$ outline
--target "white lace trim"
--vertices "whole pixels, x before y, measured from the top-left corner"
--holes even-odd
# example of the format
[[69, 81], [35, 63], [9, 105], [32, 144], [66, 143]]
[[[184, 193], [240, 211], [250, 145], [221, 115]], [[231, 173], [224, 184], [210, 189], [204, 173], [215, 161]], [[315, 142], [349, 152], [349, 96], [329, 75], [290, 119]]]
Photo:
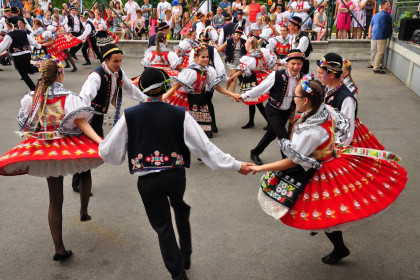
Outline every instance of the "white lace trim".
[[289, 210], [287, 207], [275, 201], [264, 193], [260, 186], [257, 196], [258, 201], [263, 211], [267, 213], [269, 215], [276, 219], [279, 219], [285, 215]]

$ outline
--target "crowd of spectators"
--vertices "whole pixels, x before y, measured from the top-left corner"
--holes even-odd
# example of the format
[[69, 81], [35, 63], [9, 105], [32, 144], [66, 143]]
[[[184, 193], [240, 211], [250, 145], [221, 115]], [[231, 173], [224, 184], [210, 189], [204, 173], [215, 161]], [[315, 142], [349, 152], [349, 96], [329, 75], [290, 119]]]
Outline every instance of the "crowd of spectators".
[[[309, 30], [318, 35], [318, 39], [324, 38], [327, 25], [327, 10], [328, 0], [311, 0], [307, 1], [293, 0], [289, 1], [281, 0], [270, 1], [268, 6], [255, 0], [235, 0], [231, 2], [227, 0], [221, 0], [217, 6], [212, 7], [216, 14], [209, 10], [207, 1], [193, 0], [173, 0], [171, 4], [166, 0], [162, 0], [153, 8], [149, 0], [131, 1], [112, 0], [106, 5], [98, 5], [97, 1], [90, 10], [92, 21], [98, 12], [106, 23], [109, 31], [113, 32], [119, 37], [123, 39], [147, 38], [156, 32], [159, 23], [166, 22], [170, 27], [169, 39], [181, 39], [189, 28], [196, 25], [198, 11], [203, 13], [216, 29], [225, 26], [225, 17], [237, 18], [240, 9], [247, 26], [257, 22], [259, 18], [264, 19], [265, 16], [276, 15], [276, 24], [281, 24], [288, 21], [294, 15], [300, 15], [305, 23], [302, 30]], [[338, 0], [334, 13], [334, 28], [330, 30], [336, 33], [335, 39], [345, 39], [349, 38], [356, 39], [367, 38], [364, 30], [368, 31], [372, 17], [376, 8], [376, 0]], [[81, 7], [80, 0], [74, 0], [68, 3], [63, 3], [61, 7], [53, 7], [51, 0], [4, 0], [4, 7], [17, 7], [30, 25], [35, 18], [40, 19], [47, 27], [51, 22], [53, 14], [58, 14], [60, 18], [60, 23], [65, 24], [66, 18], [69, 11], [69, 6], [75, 6], [77, 11], [81, 14], [86, 7]], [[212, 5], [218, 3], [211, 1]]]

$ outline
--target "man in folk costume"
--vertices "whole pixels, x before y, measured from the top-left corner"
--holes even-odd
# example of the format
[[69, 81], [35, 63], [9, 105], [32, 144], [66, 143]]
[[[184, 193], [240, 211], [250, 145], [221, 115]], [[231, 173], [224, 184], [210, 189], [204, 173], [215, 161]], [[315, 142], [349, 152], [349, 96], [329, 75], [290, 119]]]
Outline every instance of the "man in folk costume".
[[308, 2], [306, 1], [305, 1], [298, 0], [290, 4], [292, 7], [296, 16], [301, 18], [302, 22], [305, 21], [305, 22], [302, 26], [302, 30], [308, 30], [308, 20], [306, 20], [308, 17], [308, 13], [307, 13], [311, 7], [310, 6]]
[[[200, 34], [200, 38], [199, 43], [206, 46], [208, 48], [209, 58], [209, 63], [208, 65], [213, 67], [216, 71], [218, 76], [219, 76], [224, 80], [228, 79], [227, 78], [225, 67], [223, 62], [217, 49], [209, 44], [210, 38], [208, 32], [204, 32]], [[212, 119], [211, 130], [208, 135], [210, 139], [213, 137], [213, 133], [218, 133], [218, 129], [216, 123], [214, 106], [212, 102], [212, 98], [213, 96], [214, 90], [206, 91], [205, 95], [206, 97], [208, 107], [210, 115]], [[194, 62], [194, 52], [191, 50], [189, 58], [189, 66]]]
[[[79, 95], [84, 101], [86, 105], [94, 108], [95, 114], [91, 122], [91, 126], [99, 136], [104, 137], [103, 128], [104, 115], [108, 112], [109, 105], [112, 104], [116, 109], [114, 120], [114, 124], [118, 121], [121, 109], [122, 97], [124, 95], [131, 99], [142, 102], [146, 98], [137, 87], [132, 84], [130, 79], [125, 74], [121, 68], [121, 64], [123, 56], [122, 50], [114, 44], [107, 44], [102, 49], [102, 57], [104, 62], [90, 73], [86, 81], [83, 85]], [[80, 173], [73, 176], [72, 187], [75, 192], [79, 192]], [[90, 170], [86, 171], [90, 173]]]
[[285, 58], [289, 52], [291, 47], [290, 43], [291, 37], [288, 33], [288, 29], [286, 25], [282, 25], [280, 28], [280, 35], [269, 39], [269, 43], [266, 47], [269, 51], [275, 53], [277, 57], [277, 64], [274, 69], [275, 70], [279, 70], [283, 68], [285, 68], [281, 66], [281, 59]]
[[328, 53], [322, 59], [317, 61], [318, 69], [318, 73], [317, 77], [326, 88], [325, 101], [324, 99], [325, 104], [331, 105], [350, 119], [350, 132], [348, 138], [342, 142], [345, 145], [350, 145], [353, 139], [355, 128], [355, 121], [358, 107], [358, 103], [353, 94], [344, 83], [341, 76], [342, 72], [342, 63], [343, 59], [340, 55], [333, 53]]
[[100, 54], [96, 39], [96, 32], [97, 34], [94, 24], [90, 21], [88, 20], [89, 16], [89, 12], [85, 11], [80, 19], [84, 27], [84, 30], [82, 34], [78, 38], [81, 40], [85, 40], [85, 41], [82, 46], [82, 52], [84, 57], [86, 61], [83, 65], [91, 65], [91, 62], [89, 58], [88, 51], [90, 47], [95, 54], [98, 59], [102, 62], [102, 58]]
[[296, 49], [291, 49], [285, 60], [287, 61], [287, 68], [285, 69], [272, 72], [261, 84], [249, 91], [241, 95], [241, 99], [254, 99], [265, 93], [269, 92], [269, 96], [268, 101], [265, 107], [265, 112], [269, 125], [265, 134], [256, 147], [252, 149], [250, 154], [251, 158], [256, 164], [261, 165], [263, 161], [258, 157], [264, 150], [276, 137], [279, 139], [288, 139], [288, 133], [286, 127], [286, 123], [288, 122], [294, 108], [293, 97], [296, 87], [303, 74], [301, 71], [305, 58], [302, 52]]
[[[67, 16], [68, 21], [67, 24], [70, 29], [71, 34], [75, 37], [77, 37], [81, 35], [83, 31], [83, 26], [80, 17], [77, 13], [76, 7], [74, 6], [70, 6], [69, 8], [70, 12]], [[70, 55], [72, 55], [74, 59], [78, 60], [77, 59], [76, 55], [77, 51], [79, 51], [82, 46], [82, 44], [80, 44], [70, 49]]]
[[18, 72], [31, 91], [35, 90], [35, 85], [31, 79], [28, 74], [31, 68], [31, 46], [35, 46], [37, 49], [41, 49], [41, 45], [36, 42], [33, 37], [29, 35], [25, 32], [14, 28], [18, 26], [15, 17], [11, 17], [6, 23], [8, 31], [3, 40], [0, 44], [0, 53], [7, 50], [13, 58], [15, 67]]
[[272, 14], [269, 16], [265, 16], [264, 21], [266, 24], [260, 35], [259, 43], [263, 46], [266, 46], [268, 43], [270, 38], [273, 38], [279, 35], [280, 35], [280, 26], [275, 23], [277, 18], [276, 14]]
[[[151, 225], [158, 235], [160, 248], [165, 265], [173, 279], [183, 280], [188, 279], [185, 270], [190, 268], [192, 248], [191, 243], [191, 234], [189, 218], [190, 214], [190, 206], [182, 199], [186, 188], [185, 168], [190, 168], [190, 153], [199, 158], [213, 170], [228, 170], [237, 171], [242, 174], [247, 174], [249, 169], [248, 164], [237, 161], [231, 156], [223, 152], [212, 143], [208, 139], [199, 125], [187, 111], [182, 107], [175, 106], [162, 102], [162, 95], [168, 90], [170, 85], [169, 76], [160, 69], [148, 68], [143, 73], [139, 81], [139, 87], [148, 97], [147, 102], [138, 105], [125, 110], [124, 114], [100, 145], [99, 153], [104, 161], [116, 165], [123, 163], [127, 152], [130, 173], [138, 176], [138, 189]], [[174, 211], [180, 246], [178, 246], [171, 218], [170, 205]]]
[[12, 16], [11, 9], [12, 8], [4, 8], [3, 10], [3, 14], [0, 19], [0, 33], [7, 33], [8, 31], [6, 23], [7, 23], [7, 19], [11, 17]]
[[[309, 69], [310, 65], [309, 60], [310, 55], [313, 50], [312, 45], [307, 33], [300, 30], [302, 23], [302, 18], [295, 16], [290, 19], [289, 24], [289, 29], [292, 36], [290, 43], [292, 49], [299, 49], [305, 55], [305, 59], [304, 64], [301, 71], [305, 74], [309, 73]], [[285, 65], [286, 61], [282, 59], [282, 64]]]
[[[169, 33], [170, 29], [169, 30], [170, 26], [165, 22], [160, 22], [162, 23], [159, 23], [158, 31], [165, 33], [166, 37]], [[149, 37], [148, 48], [149, 48], [156, 45], [156, 41], [155, 43], [157, 33], [156, 33]]]
[[249, 32], [248, 27], [246, 21], [247, 20], [243, 18], [244, 14], [244, 11], [241, 9], [240, 8], [237, 12], [237, 17], [234, 17], [233, 22], [234, 23], [236, 23], [235, 30], [239, 27], [242, 27], [244, 31], [242, 38], [246, 39], [248, 35]]
[[225, 16], [225, 23], [224, 27], [220, 29], [219, 40], [218, 45], [220, 46], [224, 44], [233, 34], [234, 33], [236, 24], [231, 21], [232, 19], [230, 15], [228, 14], [229, 15]]

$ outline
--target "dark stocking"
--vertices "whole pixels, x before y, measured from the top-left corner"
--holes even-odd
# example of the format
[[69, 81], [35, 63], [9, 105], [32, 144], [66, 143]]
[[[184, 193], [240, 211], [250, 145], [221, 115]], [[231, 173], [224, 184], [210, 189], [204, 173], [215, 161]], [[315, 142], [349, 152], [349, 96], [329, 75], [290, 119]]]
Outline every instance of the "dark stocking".
[[334, 247], [333, 251], [328, 255], [324, 256], [322, 259], [323, 262], [327, 264], [334, 264], [341, 260], [342, 258], [347, 257], [350, 253], [349, 249], [345, 246], [343, 239], [342, 232], [340, 231], [335, 231], [330, 233], [326, 232], [325, 233], [328, 238], [332, 243]]
[[[256, 105], [259, 111], [266, 121], [267, 121], [267, 120], [264, 107], [263, 103], [260, 103], [256, 104]], [[255, 109], [254, 107], [254, 111], [255, 113]]]
[[66, 254], [66, 253], [62, 238], [62, 216], [63, 194], [63, 177], [61, 176], [59, 177], [51, 177], [47, 178], [47, 180], [49, 191], [50, 203], [48, 213], [48, 217], [50, 228], [51, 233], [55, 247], [55, 252], [62, 255]]
[[68, 50], [67, 49], [62, 51], [67, 55], [68, 62], [69, 60], [71, 65], [72, 65], [73, 69], [73, 70], [77, 70], [77, 68], [75, 64], [75, 62], [72, 56], [70, 55]]
[[88, 220], [90, 220], [90, 216], [88, 214], [88, 207], [91, 190], [92, 184], [92, 180], [90, 170], [85, 172], [80, 173], [80, 184], [79, 188], [80, 196], [81, 208], [80, 213], [81, 217], [85, 216]]
[[248, 124], [250, 124], [254, 125], [254, 119], [256, 110], [255, 106], [256, 107], [255, 105], [250, 105], [248, 106], [249, 108], [249, 119]]

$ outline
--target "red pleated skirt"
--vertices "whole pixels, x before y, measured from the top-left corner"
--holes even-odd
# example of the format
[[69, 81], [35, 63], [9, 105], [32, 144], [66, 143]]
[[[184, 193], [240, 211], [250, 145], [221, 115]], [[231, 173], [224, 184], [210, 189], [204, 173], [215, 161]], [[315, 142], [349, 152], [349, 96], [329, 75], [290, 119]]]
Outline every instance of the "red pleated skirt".
[[358, 147], [376, 149], [381, 150], [385, 150], [385, 148], [372, 133], [359, 119], [360, 118], [356, 118], [355, 123], [355, 130], [351, 146]]

